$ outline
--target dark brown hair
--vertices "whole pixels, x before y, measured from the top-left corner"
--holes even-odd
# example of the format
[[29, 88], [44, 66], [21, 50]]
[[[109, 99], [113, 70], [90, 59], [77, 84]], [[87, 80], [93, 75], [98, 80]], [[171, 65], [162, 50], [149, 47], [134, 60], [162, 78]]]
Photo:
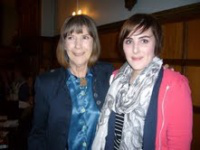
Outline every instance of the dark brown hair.
[[96, 63], [100, 54], [100, 44], [97, 30], [96, 25], [93, 19], [88, 16], [84, 15], [78, 15], [76, 16], [72, 16], [67, 18], [64, 23], [61, 29], [60, 37], [58, 45], [56, 52], [57, 56], [57, 59], [60, 65], [66, 68], [69, 66], [69, 60], [68, 56], [64, 47], [65, 39], [68, 35], [73, 33], [74, 32], [78, 33], [82, 33], [83, 26], [84, 27], [86, 27], [88, 31], [88, 32], [93, 39], [93, 48], [92, 53], [89, 60], [88, 65], [89, 66], [91, 66]]
[[157, 20], [152, 15], [146, 14], [136, 14], [132, 16], [127, 20], [126, 20], [121, 29], [119, 37], [119, 46], [120, 50], [123, 50], [123, 43], [125, 38], [127, 38], [132, 31], [133, 33], [140, 29], [142, 29], [141, 32], [142, 33], [150, 28], [151, 28], [156, 41], [155, 49], [154, 53], [157, 57], [160, 54], [162, 46], [162, 30], [161, 26]]

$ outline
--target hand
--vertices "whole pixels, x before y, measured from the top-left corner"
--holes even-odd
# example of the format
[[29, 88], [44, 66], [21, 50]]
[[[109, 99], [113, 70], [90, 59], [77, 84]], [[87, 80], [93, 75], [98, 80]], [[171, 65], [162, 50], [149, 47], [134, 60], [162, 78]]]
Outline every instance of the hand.
[[169, 64], [167, 64], [163, 65], [163, 68], [166, 69], [171, 69], [169, 70], [174, 71], [174, 68], [169, 66]]

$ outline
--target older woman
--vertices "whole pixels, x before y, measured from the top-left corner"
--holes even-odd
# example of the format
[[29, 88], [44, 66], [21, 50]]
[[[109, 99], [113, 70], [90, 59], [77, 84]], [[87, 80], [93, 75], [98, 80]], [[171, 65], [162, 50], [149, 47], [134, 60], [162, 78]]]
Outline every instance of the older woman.
[[174, 149], [189, 150], [192, 138], [192, 107], [191, 94], [187, 79], [179, 73], [166, 69], [163, 70], [162, 64], [162, 60], [158, 57], [161, 50], [162, 34], [161, 27], [158, 23], [155, 18], [147, 14], [136, 14], [129, 18], [124, 24], [121, 30], [119, 38], [119, 46], [124, 52], [127, 61], [119, 70], [114, 73], [114, 78], [109, 90], [101, 113], [93, 146], [93, 150], [113, 149], [120, 150], [159, 150], [169, 150]]
[[36, 81], [35, 86], [36, 93], [35, 98], [35, 103], [33, 125], [29, 140], [29, 150], [63, 150], [67, 149], [72, 150], [80, 150], [91, 149], [91, 145], [93, 140], [101, 108], [107, 92], [109, 84], [109, 78], [114, 68], [109, 64], [101, 62], [97, 62], [100, 52], [100, 47], [98, 35], [95, 23], [91, 18], [85, 15], [80, 15], [67, 18], [62, 27], [59, 44], [57, 50], [57, 57], [58, 61], [62, 67], [51, 72], [46, 73], [39, 76]]

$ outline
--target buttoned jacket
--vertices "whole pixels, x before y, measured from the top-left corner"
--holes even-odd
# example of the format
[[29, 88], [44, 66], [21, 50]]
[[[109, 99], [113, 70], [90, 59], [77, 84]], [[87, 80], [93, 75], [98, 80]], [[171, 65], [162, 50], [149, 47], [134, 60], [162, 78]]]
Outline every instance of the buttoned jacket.
[[[35, 93], [36, 91], [35, 100], [33, 120], [33, 124], [31, 132], [28, 140], [28, 144], [29, 150], [65, 150], [67, 144], [67, 140], [69, 129], [71, 115], [72, 109], [72, 104], [68, 87], [67, 88], [66, 82], [70, 74], [64, 68], [60, 68], [41, 75], [37, 77], [35, 85]], [[93, 96], [96, 103], [100, 111], [103, 104], [109, 85], [109, 78], [113, 71], [113, 66], [107, 63], [102, 62], [98, 62], [96, 65], [90, 68], [93, 75]]]

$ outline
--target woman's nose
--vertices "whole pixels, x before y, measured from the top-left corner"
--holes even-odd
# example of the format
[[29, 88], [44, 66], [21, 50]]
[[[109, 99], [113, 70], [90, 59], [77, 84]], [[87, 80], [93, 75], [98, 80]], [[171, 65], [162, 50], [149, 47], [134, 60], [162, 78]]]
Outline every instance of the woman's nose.
[[137, 44], [133, 44], [132, 48], [132, 52], [135, 53], [139, 52], [138, 51], [138, 47]]
[[78, 48], [80, 48], [82, 43], [81, 44], [81, 40], [80, 39], [76, 39], [75, 43], [75, 47]]

